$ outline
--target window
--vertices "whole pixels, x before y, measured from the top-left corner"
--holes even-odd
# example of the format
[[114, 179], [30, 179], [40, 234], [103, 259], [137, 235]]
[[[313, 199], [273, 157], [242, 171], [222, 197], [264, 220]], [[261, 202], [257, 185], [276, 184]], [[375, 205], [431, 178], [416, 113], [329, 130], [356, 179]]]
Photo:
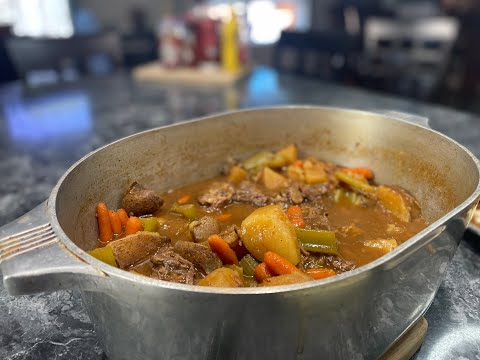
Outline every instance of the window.
[[8, 25], [12, 23], [13, 19], [13, 0], [0, 0], [0, 25]]
[[68, 37], [73, 35], [73, 28], [68, 0], [0, 0], [0, 23], [12, 24], [13, 29], [13, 33], [18, 36], [44, 37], [61, 38]]
[[[249, 0], [247, 1], [237, 1], [232, 4], [240, 16], [246, 16], [246, 21], [249, 28], [249, 35], [251, 43], [261, 45], [272, 44], [278, 40], [282, 30], [288, 29], [303, 30], [309, 29], [310, 25], [310, 14], [311, 0]], [[225, 1], [211, 0], [210, 5], [209, 13], [215, 17], [221, 17], [224, 13], [228, 14], [228, 5]]]

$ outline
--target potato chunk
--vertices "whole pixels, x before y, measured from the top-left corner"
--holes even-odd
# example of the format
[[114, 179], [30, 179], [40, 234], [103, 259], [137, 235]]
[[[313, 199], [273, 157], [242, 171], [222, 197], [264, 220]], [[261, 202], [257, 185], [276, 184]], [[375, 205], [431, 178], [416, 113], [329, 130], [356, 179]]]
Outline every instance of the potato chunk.
[[294, 181], [303, 182], [305, 181], [305, 176], [303, 168], [297, 166], [291, 165], [287, 168], [287, 177]]
[[265, 280], [259, 285], [263, 287], [268, 286], [276, 286], [287, 285], [306, 282], [314, 280], [308, 275], [301, 272], [294, 272], [294, 273], [283, 275], [270, 277]]
[[300, 259], [300, 253], [299, 246], [295, 229], [280, 206], [276, 205], [270, 205], [258, 209], [251, 213], [241, 224], [241, 234], [242, 242], [250, 253], [258, 260], [263, 261], [264, 254], [268, 251], [273, 251], [286, 259], [295, 265], [299, 263]]
[[309, 184], [315, 184], [329, 181], [324, 167], [324, 164], [317, 161], [311, 160], [306, 160], [304, 163], [305, 182]]
[[405, 222], [409, 222], [411, 217], [410, 209], [405, 200], [399, 192], [389, 187], [380, 185], [377, 189], [376, 194], [378, 199], [383, 206], [391, 213], [400, 220]]
[[277, 190], [282, 188], [288, 186], [288, 181], [285, 177], [269, 168], [270, 167], [265, 167], [262, 174], [262, 180], [267, 189], [273, 190]]
[[293, 163], [297, 160], [298, 156], [298, 150], [296, 146], [297, 145], [292, 144], [278, 151], [276, 155], [279, 155], [286, 160], [286, 165], [289, 165]]
[[237, 272], [228, 268], [222, 267], [215, 270], [205, 277], [198, 282], [198, 285], [202, 286], [225, 287], [241, 287], [243, 284], [242, 280]]
[[230, 170], [228, 177], [228, 181], [234, 184], [237, 184], [247, 178], [248, 174], [246, 171], [239, 166], [233, 166]]
[[372, 249], [376, 250], [379, 254], [381, 256], [386, 254], [391, 251], [398, 246], [398, 245], [395, 239], [377, 239], [373, 240], [365, 241], [364, 245], [369, 248]]

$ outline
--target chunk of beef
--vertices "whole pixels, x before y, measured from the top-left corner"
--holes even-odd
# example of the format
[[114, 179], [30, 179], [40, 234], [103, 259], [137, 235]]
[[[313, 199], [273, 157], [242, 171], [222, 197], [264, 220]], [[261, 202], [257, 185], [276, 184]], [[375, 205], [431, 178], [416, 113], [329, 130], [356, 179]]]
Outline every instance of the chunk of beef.
[[304, 220], [307, 228], [320, 229], [330, 230], [331, 227], [327, 216], [324, 210], [319, 206], [315, 206], [307, 204], [300, 205], [302, 211]]
[[170, 240], [168, 237], [162, 236], [157, 233], [142, 231], [111, 242], [107, 246], [111, 247], [116, 260], [120, 268], [124, 269], [135, 264], [137, 264], [156, 253], [159, 249], [170, 244]]
[[191, 262], [185, 259], [177, 253], [173, 251], [171, 247], [160, 251], [152, 257], [150, 261], [153, 265], [152, 270], [152, 277], [154, 277], [162, 280], [188, 284], [194, 284], [195, 267]]
[[195, 242], [202, 242], [207, 241], [210, 235], [218, 234], [220, 231], [218, 224], [215, 218], [208, 216], [203, 216], [200, 220], [192, 222], [189, 227]]
[[283, 194], [280, 193], [270, 197], [269, 202], [270, 203], [272, 204], [281, 206], [283, 209], [287, 209], [289, 207], [290, 203], [290, 202], [287, 196], [284, 194]]
[[338, 272], [344, 272], [352, 270], [356, 267], [355, 266], [354, 264], [335, 255], [325, 255], [326, 261], [327, 266], [331, 268], [332, 268]]
[[234, 188], [231, 184], [224, 182], [216, 182], [204, 193], [198, 196], [197, 200], [200, 204], [204, 206], [221, 207], [226, 205], [231, 202], [232, 198], [234, 194]]
[[240, 238], [238, 234], [239, 229], [236, 225], [232, 224], [232, 225], [227, 226], [223, 232], [220, 235], [232, 248], [237, 246], [239, 243]]
[[264, 206], [268, 204], [270, 200], [268, 196], [261, 192], [259, 188], [255, 184], [250, 181], [244, 181], [240, 183], [240, 184], [233, 197], [233, 200], [237, 202], [251, 204], [257, 206]]
[[163, 199], [157, 194], [153, 191], [148, 189], [136, 182], [133, 182], [127, 191], [124, 197], [122, 202], [123, 206], [127, 213], [132, 213], [136, 216], [151, 214], [158, 210], [164, 203]]
[[305, 260], [304, 264], [304, 268], [306, 269], [322, 267], [326, 267], [334, 269], [338, 273], [340, 273], [352, 270], [356, 267], [354, 264], [346, 260], [345, 260], [338, 256], [329, 254], [322, 254], [318, 255], [311, 255]]
[[284, 197], [291, 203], [297, 205], [301, 204], [304, 200], [304, 196], [303, 194], [297, 186], [293, 185], [292, 185], [282, 191], [281, 194]]
[[318, 201], [324, 195], [333, 190], [334, 186], [330, 183], [326, 183], [312, 184], [302, 184], [299, 189], [305, 199], [309, 201]]
[[207, 274], [222, 266], [222, 262], [221, 261], [216, 254], [212, 252], [209, 248], [200, 244], [195, 243], [186, 241], [177, 241], [173, 247], [173, 251], [174, 251], [187, 260], [191, 262], [198, 268], [202, 269]]

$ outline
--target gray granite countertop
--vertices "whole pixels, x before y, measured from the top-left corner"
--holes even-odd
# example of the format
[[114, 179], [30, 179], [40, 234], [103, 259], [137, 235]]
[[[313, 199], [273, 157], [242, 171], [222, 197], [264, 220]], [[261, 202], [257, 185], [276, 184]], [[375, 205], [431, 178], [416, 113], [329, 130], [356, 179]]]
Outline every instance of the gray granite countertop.
[[[47, 198], [52, 188], [66, 169], [82, 156], [102, 145], [136, 132], [190, 118], [236, 108], [285, 104], [316, 104], [366, 109], [391, 109], [418, 114], [429, 118], [431, 127], [450, 136], [480, 157], [480, 117], [446, 108], [325, 83], [277, 74], [268, 68], [259, 68], [234, 88], [224, 90], [207, 88], [191, 89], [134, 83], [127, 74], [121, 74], [38, 90], [25, 89], [19, 83], [0, 88], [0, 172], [0, 227], [33, 208]], [[51, 294], [16, 297], [8, 296], [0, 283], [0, 359], [106, 359], [87, 315], [78, 297], [74, 293], [62, 291]], [[426, 314], [429, 326], [425, 342], [414, 359], [480, 359], [480, 240], [471, 233], [466, 233], [431, 307]]]

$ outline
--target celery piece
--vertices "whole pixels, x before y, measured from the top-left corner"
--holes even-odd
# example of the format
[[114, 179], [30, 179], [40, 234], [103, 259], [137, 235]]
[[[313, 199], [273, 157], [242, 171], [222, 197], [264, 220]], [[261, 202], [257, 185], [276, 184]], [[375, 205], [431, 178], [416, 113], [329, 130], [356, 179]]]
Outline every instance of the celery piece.
[[87, 252], [89, 255], [109, 265], [116, 267], [118, 267], [111, 247], [107, 245], [107, 246], [101, 248], [97, 248]]
[[239, 265], [243, 268], [243, 274], [246, 276], [253, 277], [255, 273], [255, 269], [258, 264], [258, 262], [254, 259], [252, 255], [248, 254], [247, 254], [239, 261]]
[[375, 187], [359, 179], [353, 175], [340, 171], [339, 171], [334, 174], [337, 178], [337, 179], [347, 184], [353, 189], [358, 191], [369, 192], [373, 192], [375, 191]]
[[243, 277], [244, 273], [243, 268], [237, 265], [233, 264], [229, 265], [225, 265], [224, 267], [228, 268], [236, 272], [237, 272], [240, 277]]
[[174, 203], [171, 208], [170, 211], [184, 216], [186, 218], [190, 220], [195, 220], [197, 217], [197, 210], [194, 204], [190, 204], [180, 205], [176, 203]]
[[158, 219], [155, 217], [141, 217], [140, 219], [143, 226], [143, 230], [145, 231], [152, 232], [157, 232], [159, 224]]
[[337, 203], [341, 201], [341, 200], [345, 195], [345, 190], [343, 189], [336, 189], [334, 192], [334, 202]]
[[266, 165], [267, 165], [272, 168], [280, 168], [287, 165], [287, 160], [282, 156], [278, 154], [274, 154], [271, 159]]
[[348, 192], [347, 191], [346, 196], [352, 204], [357, 206], [362, 204], [364, 201], [364, 196], [358, 193], [352, 192]]
[[344, 199], [346, 199], [353, 205], [360, 205], [365, 202], [363, 201], [365, 200], [364, 196], [358, 193], [350, 191], [346, 191], [343, 189], [336, 189], [334, 193], [334, 203], [338, 203]]
[[244, 161], [242, 165], [247, 170], [251, 170], [258, 169], [261, 167], [266, 165], [273, 159], [274, 155], [270, 152], [265, 151], [261, 151]]
[[304, 249], [311, 252], [333, 254], [338, 254], [337, 244], [335, 234], [336, 233], [332, 231], [320, 230], [310, 230], [306, 229], [296, 228], [295, 230], [297, 234], [298, 239], [300, 243]]

